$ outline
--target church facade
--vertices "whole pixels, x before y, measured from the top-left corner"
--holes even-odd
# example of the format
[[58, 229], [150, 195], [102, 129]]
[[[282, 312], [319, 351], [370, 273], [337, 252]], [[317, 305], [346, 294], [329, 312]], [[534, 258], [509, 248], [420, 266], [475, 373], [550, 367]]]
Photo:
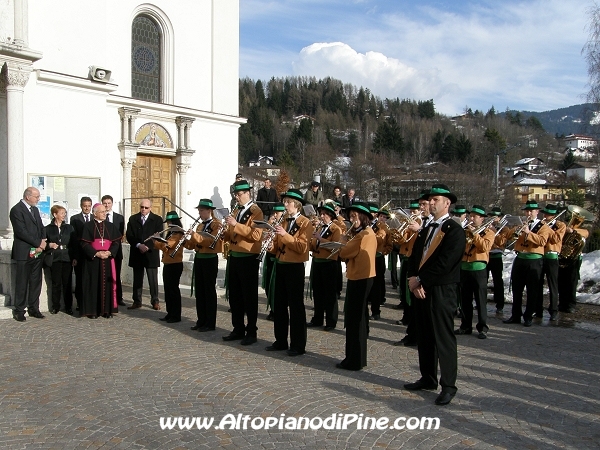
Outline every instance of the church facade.
[[116, 209], [127, 217], [138, 208], [139, 198], [152, 197], [157, 214], [180, 207], [194, 216], [198, 198], [210, 197], [219, 206], [229, 204], [229, 186], [237, 170], [238, 128], [246, 120], [238, 116], [239, 43], [239, 0], [155, 0], [146, 3], [134, 0], [63, 0], [59, 3], [28, 0], [0, 0], [0, 236], [11, 236], [8, 211], [20, 199], [26, 186], [36, 186], [42, 191], [39, 207], [45, 221], [49, 221], [49, 207], [56, 202], [66, 205], [69, 215], [79, 212], [79, 198], [85, 194], [95, 201], [105, 194], [113, 195]]

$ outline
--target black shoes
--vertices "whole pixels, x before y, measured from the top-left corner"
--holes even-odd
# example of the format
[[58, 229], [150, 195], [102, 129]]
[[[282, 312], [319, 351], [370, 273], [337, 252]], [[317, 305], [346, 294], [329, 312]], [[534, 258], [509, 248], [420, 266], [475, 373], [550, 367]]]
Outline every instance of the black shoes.
[[310, 321], [306, 323], [306, 326], [309, 327], [315, 327], [322, 326], [322, 324], [320, 325], [317, 324], [312, 322], [313, 321]]
[[181, 322], [181, 318], [168, 318], [167, 320], [166, 318], [166, 323], [176, 323]]
[[532, 325], [532, 320], [530, 319], [524, 319], [523, 325], [526, 327], [531, 327]]
[[374, 314], [369, 317], [373, 320], [380, 320], [380, 314]]
[[59, 310], [57, 309], [51, 309], [50, 311], [50, 315], [51, 314], [53, 315], [58, 314]]
[[287, 350], [287, 355], [293, 357], [301, 355], [302, 355], [306, 352], [303, 350], [302, 350], [291, 349]]
[[428, 383], [420, 379], [413, 383], [409, 383], [403, 385], [406, 390], [435, 390], [438, 388], [438, 384]]
[[198, 332], [202, 332], [215, 331], [215, 327], [212, 327], [205, 326], [201, 327], [196, 327], [198, 328], [192, 327], [192, 329], [196, 328]]
[[487, 339], [487, 333], [483, 331], [480, 331], [478, 334], [478, 339]]
[[241, 345], [245, 345], [245, 346], [253, 344], [257, 342], [257, 337], [255, 336], [246, 336], [240, 341]]
[[521, 322], [521, 318], [519, 317], [515, 317], [511, 316], [509, 319], [503, 320], [503, 323], [508, 324], [520, 324]]
[[229, 335], [225, 336], [222, 337], [223, 341], [231, 341], [240, 340], [244, 339], [244, 335], [231, 332]]
[[288, 348], [287, 343], [285, 346], [281, 345], [280, 345], [276, 342], [275, 342], [271, 345], [266, 347], [265, 350], [268, 351], [280, 351], [287, 350]]
[[440, 405], [440, 406], [449, 404], [451, 402], [455, 395], [455, 393], [451, 393], [445, 392], [442, 391], [436, 399], [435, 402], [436, 405]]
[[127, 306], [125, 302], [121, 299], [117, 301], [117, 304], [120, 306]]
[[72, 309], [67, 309], [66, 308], [65, 313], [72, 316], [74, 314]]
[[344, 361], [341, 362], [336, 364], [336, 367], [341, 369], [353, 371], [360, 371], [361, 369], [362, 368], [355, 367], [355, 368], [347, 366]]
[[13, 316], [14, 320], [21, 322], [27, 321], [24, 313], [20, 313], [13, 311]]
[[[161, 318], [158, 319], [161, 321], [167, 321], [171, 318], [167, 315]], [[192, 329], [196, 329], [194, 328], [192, 327]]]
[[322, 329], [325, 331], [330, 331], [335, 329], [335, 326], [326, 326]]
[[35, 311], [29, 311], [28, 309], [28, 316], [40, 319], [46, 318], [45, 317], [39, 310]]
[[456, 335], [471, 335], [472, 333], [472, 329], [467, 329], [459, 328], [454, 331], [455, 336]]
[[550, 321], [556, 321], [558, 317], [558, 312], [554, 311], [550, 313]]
[[131, 306], [127, 307], [128, 310], [132, 310], [141, 308], [142, 305], [143, 304], [134, 302]]

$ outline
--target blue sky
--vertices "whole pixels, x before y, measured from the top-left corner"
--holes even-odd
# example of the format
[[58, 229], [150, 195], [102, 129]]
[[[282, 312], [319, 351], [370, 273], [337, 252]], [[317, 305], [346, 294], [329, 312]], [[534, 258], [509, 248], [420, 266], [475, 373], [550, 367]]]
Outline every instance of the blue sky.
[[587, 67], [581, 51], [587, 39], [588, 12], [593, 0], [507, 0], [455, 1], [411, 0], [240, 0], [240, 77], [267, 80], [272, 77], [299, 76], [331, 77], [356, 85], [370, 88], [373, 93], [381, 97], [422, 100], [433, 98], [439, 112], [451, 115], [463, 112], [466, 106], [486, 112], [492, 105], [499, 111], [510, 109], [541, 111], [583, 103], [587, 89]]

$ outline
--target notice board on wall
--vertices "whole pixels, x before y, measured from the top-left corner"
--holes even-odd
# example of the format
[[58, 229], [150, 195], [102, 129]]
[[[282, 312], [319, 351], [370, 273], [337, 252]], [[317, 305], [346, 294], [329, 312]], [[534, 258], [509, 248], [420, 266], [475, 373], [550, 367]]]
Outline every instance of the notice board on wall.
[[85, 196], [90, 197], [93, 204], [99, 201], [101, 189], [99, 177], [83, 177], [56, 175], [36, 174], [28, 174], [28, 185], [35, 187], [40, 190], [40, 200], [38, 205], [44, 226], [51, 222], [50, 210], [53, 205], [58, 204], [66, 208], [68, 218], [80, 212], [80, 199]]

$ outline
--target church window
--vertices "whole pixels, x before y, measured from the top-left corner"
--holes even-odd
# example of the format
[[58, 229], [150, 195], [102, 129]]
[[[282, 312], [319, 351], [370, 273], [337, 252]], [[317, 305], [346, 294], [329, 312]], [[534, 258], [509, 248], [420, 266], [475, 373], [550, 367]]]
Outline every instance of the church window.
[[138, 99], [156, 102], [164, 101], [161, 94], [161, 72], [162, 34], [159, 25], [151, 18], [145, 15], [139, 15], [133, 20], [132, 29], [132, 51], [131, 55], [132, 61], [132, 97]]

